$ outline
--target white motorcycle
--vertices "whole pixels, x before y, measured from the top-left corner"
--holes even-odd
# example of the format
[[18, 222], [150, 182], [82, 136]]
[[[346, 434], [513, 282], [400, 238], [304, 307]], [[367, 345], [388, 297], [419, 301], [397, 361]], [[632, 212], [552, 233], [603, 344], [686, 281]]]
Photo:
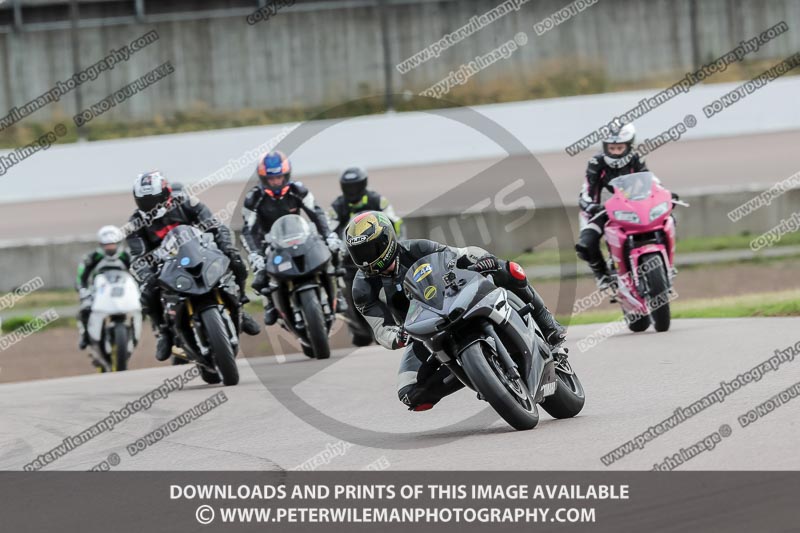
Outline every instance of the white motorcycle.
[[126, 370], [131, 355], [141, 336], [142, 314], [138, 284], [119, 259], [105, 257], [96, 267], [93, 282], [93, 295], [90, 314], [87, 328], [90, 341], [90, 354], [99, 372], [113, 372]]

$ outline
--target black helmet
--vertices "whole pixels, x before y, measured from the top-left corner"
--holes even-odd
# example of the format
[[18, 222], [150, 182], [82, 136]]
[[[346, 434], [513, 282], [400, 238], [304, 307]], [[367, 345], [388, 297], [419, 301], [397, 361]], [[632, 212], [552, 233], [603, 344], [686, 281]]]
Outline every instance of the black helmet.
[[345, 231], [345, 240], [347, 249], [356, 266], [366, 274], [372, 276], [377, 275], [388, 268], [396, 258], [398, 253], [398, 240], [392, 223], [384, 213], [377, 211], [368, 211], [358, 215], [351, 220]]
[[165, 214], [171, 202], [172, 196], [172, 190], [166, 178], [158, 171], [151, 171], [139, 175], [135, 181], [133, 191], [135, 201], [138, 208], [144, 215], [148, 215], [154, 218], [159, 218]]
[[346, 201], [351, 204], [359, 203], [366, 191], [368, 179], [368, 176], [365, 170], [359, 167], [352, 167], [345, 170], [340, 178], [340, 184], [341, 190]]

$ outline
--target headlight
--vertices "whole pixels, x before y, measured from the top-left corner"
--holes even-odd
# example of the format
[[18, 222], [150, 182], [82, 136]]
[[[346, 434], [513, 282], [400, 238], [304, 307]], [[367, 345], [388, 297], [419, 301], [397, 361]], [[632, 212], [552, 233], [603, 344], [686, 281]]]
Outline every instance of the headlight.
[[205, 275], [205, 280], [207, 284], [212, 285], [224, 274], [223, 260], [221, 258], [213, 261], [207, 268]]
[[640, 223], [640, 220], [638, 216], [635, 212], [627, 211], [614, 211], [614, 216], [617, 220], [629, 222], [634, 223]]
[[650, 222], [658, 218], [663, 215], [669, 210], [669, 206], [668, 202], [664, 202], [657, 205], [651, 209], [649, 214]]

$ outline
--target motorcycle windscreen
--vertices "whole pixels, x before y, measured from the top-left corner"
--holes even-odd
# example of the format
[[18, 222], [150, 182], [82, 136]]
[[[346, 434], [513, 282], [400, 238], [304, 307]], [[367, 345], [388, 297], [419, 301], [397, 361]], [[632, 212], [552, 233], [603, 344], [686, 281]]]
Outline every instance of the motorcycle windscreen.
[[654, 181], [657, 179], [651, 172], [639, 172], [625, 175], [615, 178], [609, 182], [609, 186], [621, 191], [625, 198], [634, 201], [644, 200], [650, 196]]
[[417, 300], [437, 310], [442, 310], [445, 302], [445, 288], [444, 276], [449, 274], [455, 267], [456, 255], [448, 250], [421, 258], [409, 268], [404, 280], [404, 288], [409, 299]]
[[269, 234], [270, 241], [274, 246], [282, 248], [288, 248], [304, 244], [312, 234], [312, 229], [308, 222], [299, 215], [289, 214], [278, 219], [273, 225]]

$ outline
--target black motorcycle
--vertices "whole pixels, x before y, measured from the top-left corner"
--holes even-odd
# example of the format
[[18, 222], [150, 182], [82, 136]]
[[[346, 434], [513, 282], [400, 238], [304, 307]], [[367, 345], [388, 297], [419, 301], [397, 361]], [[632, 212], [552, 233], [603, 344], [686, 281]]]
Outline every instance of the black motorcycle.
[[266, 271], [271, 283], [261, 293], [270, 294], [278, 312], [280, 325], [299, 339], [304, 355], [324, 360], [330, 356], [328, 335], [335, 318], [335, 277], [329, 272], [332, 255], [325, 242], [303, 217], [292, 214], [281, 217], [274, 223], [268, 236], [269, 246], [266, 252]]
[[238, 288], [229, 269], [230, 260], [219, 250], [211, 234], [201, 232], [196, 228], [186, 225], [179, 225], [171, 230], [164, 239], [158, 251], [164, 261], [158, 279], [162, 288], [162, 300], [167, 321], [174, 333], [175, 354], [197, 364], [200, 368], [202, 380], [210, 384], [236, 385], [239, 381], [239, 374], [235, 359], [239, 345], [240, 321]]
[[454, 376], [466, 386], [476, 391], [479, 399], [486, 400], [503, 419], [517, 430], [533, 429], [539, 421], [537, 403], [554, 418], [575, 417], [583, 407], [586, 398], [580, 381], [568, 362], [563, 351], [551, 350], [531, 315], [532, 309], [513, 294], [495, 285], [491, 278], [470, 270], [457, 268], [455, 253], [444, 251], [418, 260], [409, 270], [404, 280], [404, 290], [411, 301], [404, 327], [413, 339], [424, 343], [431, 352], [428, 364], [447, 366]]

